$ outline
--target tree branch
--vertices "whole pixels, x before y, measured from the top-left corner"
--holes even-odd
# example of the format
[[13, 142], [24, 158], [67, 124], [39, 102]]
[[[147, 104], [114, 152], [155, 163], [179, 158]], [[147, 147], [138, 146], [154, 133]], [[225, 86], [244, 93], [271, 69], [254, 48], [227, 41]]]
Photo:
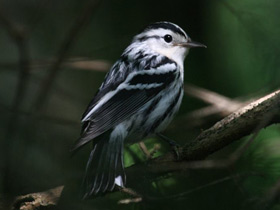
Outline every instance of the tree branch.
[[190, 84], [186, 84], [184, 90], [185, 90], [185, 94], [191, 97], [196, 98], [210, 105], [193, 111], [182, 117], [177, 123], [181, 124], [184, 122], [188, 122], [188, 127], [192, 128], [195, 127], [201, 127], [206, 124], [210, 121], [214, 122], [225, 117], [246, 105], [252, 101], [248, 101], [242, 102], [224, 96], [215, 92], [199, 87]]
[[12, 210], [28, 210], [49, 209], [57, 204], [61, 194], [64, 187], [63, 186], [59, 186], [59, 187], [54, 188], [44, 192], [34, 193], [29, 194], [22, 196], [17, 196], [12, 206]]
[[[196, 138], [179, 149], [180, 162], [177, 160], [173, 153], [168, 153], [152, 160], [147, 164], [143, 164], [135, 165], [127, 169], [129, 179], [129, 173], [138, 174], [141, 172], [143, 166], [149, 171], [153, 173], [164, 173], [178, 170], [182, 170], [189, 167], [194, 167], [185, 161], [201, 160], [232, 143], [233, 142], [253, 133], [258, 126], [262, 125], [259, 129], [275, 123], [279, 123], [280, 121], [279, 111], [280, 105], [280, 90], [278, 90], [257, 100], [238, 110], [222, 120], [218, 122], [210, 128], [204, 131]], [[266, 123], [261, 123], [268, 118], [271, 119]]]
[[86, 4], [84, 8], [78, 17], [75, 21], [72, 27], [59, 48], [57, 57], [53, 64], [50, 68], [49, 73], [47, 76], [40, 89], [38, 95], [36, 99], [33, 107], [35, 111], [35, 114], [42, 112], [43, 107], [49, 96], [49, 91], [56, 77], [61, 65], [63, 61], [66, 57], [68, 52], [71, 48], [73, 44], [77, 39], [77, 38], [83, 27], [89, 23], [90, 17], [92, 17], [100, 2], [100, 0], [89, 0]]
[[[200, 161], [215, 152], [225, 147], [235, 141], [245, 136], [259, 131], [260, 129], [272, 124], [280, 122], [280, 90], [278, 90], [257, 100], [236, 111], [227, 117], [220, 121], [210, 128], [202, 132], [199, 136], [189, 143], [180, 148], [179, 151], [180, 160], [178, 161], [172, 153], [168, 153], [160, 157], [151, 160], [146, 163], [134, 165], [126, 169], [128, 181], [133, 178], [135, 180], [139, 177], [143, 177], [143, 173], [145, 173], [147, 177], [148, 173], [155, 175], [191, 168], [216, 168], [228, 166], [228, 161], [215, 161], [210, 160]], [[143, 199], [139, 197], [122, 201], [124, 203], [139, 202]], [[237, 157], [244, 149], [244, 147], [237, 151]], [[21, 205], [26, 205], [22, 201]], [[55, 199], [59, 199], [60, 195]], [[251, 138], [254, 139], [255, 135]]]
[[16, 92], [13, 104], [13, 110], [17, 110], [21, 102], [24, 97], [26, 90], [27, 83], [29, 78], [29, 53], [27, 41], [26, 36], [26, 31], [23, 26], [17, 24], [12, 21], [4, 14], [2, 10], [0, 10], [0, 24], [4, 26], [6, 29], [11, 39], [15, 44], [17, 48], [18, 52], [19, 61], [17, 65], [18, 65], [19, 69], [19, 80], [17, 85]]
[[[26, 93], [30, 70], [29, 67], [29, 49], [26, 36], [26, 32], [24, 29], [24, 27], [14, 22], [7, 17], [4, 12], [0, 8], [0, 25], [4, 27], [8, 33], [11, 40], [13, 41], [17, 48], [18, 54], [18, 68], [19, 72], [15, 95], [12, 105], [11, 110], [16, 113], [19, 109], [24, 98]], [[8, 191], [10, 186], [6, 183], [10, 183], [6, 180], [9, 180], [10, 154], [12, 138], [14, 137], [15, 131], [18, 126], [18, 114], [13, 114], [8, 122], [8, 126], [2, 147], [6, 148], [3, 152], [4, 163], [1, 169], [5, 181], [2, 183], [4, 191]]]

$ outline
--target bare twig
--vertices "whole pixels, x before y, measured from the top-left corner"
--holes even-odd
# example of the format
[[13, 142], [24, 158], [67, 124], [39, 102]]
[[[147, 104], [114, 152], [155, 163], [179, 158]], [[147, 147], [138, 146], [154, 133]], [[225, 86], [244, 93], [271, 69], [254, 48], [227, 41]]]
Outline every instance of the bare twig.
[[14, 210], [34, 210], [46, 208], [46, 209], [56, 205], [59, 199], [61, 194], [64, 187], [63, 186], [59, 186], [59, 187], [54, 188], [44, 192], [33, 193], [22, 196], [18, 196], [13, 203], [12, 208]]
[[[209, 129], [202, 132], [195, 140], [179, 149], [180, 156], [180, 161], [171, 153], [162, 156], [151, 160], [147, 163], [134, 165], [126, 169], [127, 175], [128, 178], [133, 177], [133, 179], [137, 179], [138, 177], [142, 177], [144, 171], [146, 175], [149, 172], [153, 174], [162, 174], [175, 171], [182, 170], [189, 168], [222, 168], [227, 167], [235, 161], [246, 149], [257, 134], [260, 129], [274, 123], [280, 123], [280, 117], [279, 111], [280, 105], [280, 89], [255, 101], [240, 109], [217, 123]], [[202, 159], [235, 141], [251, 133], [255, 133], [244, 147], [242, 147], [227, 160], [226, 161], [220, 160], [200, 160]], [[131, 189], [125, 188], [122, 191], [129, 194], [135, 198], [130, 199], [126, 199], [119, 202], [125, 204], [133, 202], [141, 202], [143, 197]], [[226, 178], [213, 183], [215, 184], [232, 178]]]
[[128, 194], [135, 197], [141, 197], [137, 192], [129, 188], [120, 188], [120, 191], [124, 193]]
[[142, 201], [142, 197], [137, 197], [135, 198], [123, 199], [118, 202], [118, 204], [127, 204], [134, 203], [138, 203]]
[[153, 158], [154, 154], [160, 149], [160, 144], [154, 144], [153, 149], [152, 147], [151, 151], [148, 150], [144, 142], [142, 141], [138, 143], [139, 146], [142, 151], [145, 155], [148, 160]]
[[124, 204], [137, 203], [142, 201], [143, 200], [142, 196], [135, 191], [129, 188], [121, 188], [120, 191], [134, 197], [134, 198], [123, 199], [118, 202], [118, 204]]
[[[95, 60], [87, 58], [79, 57], [75, 58], [74, 56], [74, 58], [64, 59], [66, 60], [61, 63], [62, 66], [65, 66], [70, 68], [74, 68], [82, 70], [96, 71], [101, 72], [107, 72], [112, 64], [105, 60]], [[30, 73], [36, 72], [38, 71], [42, 71], [43, 68], [47, 68], [51, 67], [54, 61], [53, 59], [48, 59], [44, 60], [35, 60], [31, 61], [29, 67], [30, 69]], [[11, 62], [8, 62], [4, 63], [0, 63], [0, 67], [6, 68], [4, 69], [6, 70], [14, 70], [15, 68], [18, 64]]]
[[220, 179], [212, 181], [212, 182], [199, 186], [181, 193], [171, 195], [160, 197], [150, 197], [148, 198], [154, 200], [171, 199], [181, 199], [190, 194], [201, 190], [205, 188], [213, 186], [224, 182], [229, 181], [235, 178], [237, 178], [239, 179], [243, 177], [252, 176], [260, 176], [260, 174], [252, 173], [245, 173], [243, 174], [236, 174], [224, 177]]
[[[151, 160], [149, 164], [144, 167], [152, 172], [157, 173], [169, 172], [179, 170], [188, 167], [202, 167], [198, 165], [203, 162], [191, 163], [184, 161], [196, 160], [200, 160], [202, 159], [235, 141], [256, 131], [257, 126], [267, 126], [271, 124], [280, 122], [279, 112], [280, 100], [280, 90], [278, 90], [253, 102], [223, 119], [207, 130], [203, 131], [196, 139], [182, 147], [179, 151], [181, 160], [181, 162], [176, 162], [176, 158], [173, 153], [168, 153], [165, 155]], [[225, 167], [229, 162], [214, 162], [210, 160], [203, 163], [203, 166], [213, 167], [213, 163], [217, 167]], [[271, 120], [265, 124], [261, 123], [265, 119], [270, 119], [266, 117], [271, 115], [271, 113], [275, 114]], [[139, 173], [142, 169], [140, 165], [138, 166], [131, 166], [131, 170], [136, 171], [137, 167], [141, 170], [135, 173]]]
[[16, 90], [15, 98], [12, 106], [15, 111], [19, 107], [21, 102], [24, 97], [28, 80], [29, 74], [29, 53], [26, 36], [26, 32], [24, 29], [24, 27], [17, 24], [13, 22], [0, 10], [0, 22], [6, 29], [11, 38], [17, 46], [19, 58], [18, 66], [19, 68], [19, 81]]
[[199, 186], [193, 189], [188, 190], [188, 191], [173, 195], [168, 196], [164, 196], [163, 198], [160, 199], [180, 199], [190, 194], [201, 190], [207, 187], [208, 187], [222, 183], [233, 179], [233, 176], [228, 176], [223, 178], [222, 178], [211, 182], [201, 186]]
[[195, 110], [182, 117], [179, 121], [179, 123], [186, 122], [188, 122], [189, 127], [198, 127], [203, 125], [210, 121], [211, 119], [215, 117], [215, 121], [217, 117], [222, 118], [220, 117], [225, 117], [238, 109], [249, 103], [249, 101], [243, 102], [237, 101], [224, 96], [212, 91], [199, 87], [190, 84], [186, 84], [184, 89], [186, 95], [193, 97], [205, 102], [206, 103], [210, 104], [210, 106], [207, 106], [197, 110]]
[[241, 103], [224, 96], [212, 91], [202, 88], [189, 84], [187, 85], [185, 85], [184, 89], [186, 94], [193, 97], [197, 98], [207, 103], [212, 104], [218, 107], [220, 107], [220, 109], [231, 110], [235, 111], [236, 109], [240, 108]]
[[109, 62], [102, 60], [94, 60], [76, 59], [71, 59], [67, 61], [62, 64], [68, 67], [75, 68], [76, 68], [84, 70], [91, 70], [103, 72], [107, 72], [109, 69], [111, 65]]
[[46, 102], [48, 99], [49, 95], [49, 91], [55, 79], [60, 68], [61, 64], [66, 57], [68, 52], [73, 45], [77, 38], [83, 27], [89, 23], [90, 17], [94, 14], [94, 10], [96, 10], [100, 2], [100, 0], [89, 0], [80, 14], [74, 23], [68, 34], [67, 34], [60, 47], [57, 54], [57, 57], [54, 63], [51, 68], [50, 67], [49, 73], [46, 79], [43, 83], [37, 96], [33, 107], [35, 111], [37, 114], [41, 112], [43, 108], [43, 106]]
[[[2, 10], [0, 10], [0, 24], [4, 26], [8, 33], [10, 37], [16, 45], [18, 51], [19, 63], [18, 61], [19, 75], [14, 100], [12, 106], [12, 111], [17, 112], [23, 100], [26, 93], [26, 90], [29, 77], [29, 53], [28, 48], [25, 31], [22, 26], [18, 25], [12, 21], [6, 16]], [[10, 187], [7, 183], [9, 183], [10, 175], [9, 176], [10, 171], [9, 166], [10, 168], [10, 153], [11, 147], [10, 145], [16, 129], [18, 124], [18, 115], [14, 114], [9, 120], [8, 124], [8, 128], [6, 134], [3, 146], [5, 148], [3, 157], [5, 158], [2, 171], [4, 177], [3, 180], [4, 180], [3, 185], [4, 191], [8, 191]]]
[[160, 148], [161, 147], [160, 144], [154, 144], [154, 145], [151, 151], [150, 152], [151, 158], [153, 158], [155, 154]]
[[[79, 120], [73, 120], [65, 119], [57, 117], [41, 115], [37, 120], [41, 120], [55, 124], [67, 125], [72, 126], [80, 126], [80, 124], [81, 124]], [[20, 109], [15, 112], [14, 110], [7, 106], [0, 104], [0, 111], [4, 112], [8, 112], [17, 114], [19, 116], [25, 116], [29, 117], [32, 116], [32, 112], [20, 110]]]
[[138, 143], [139, 147], [145, 155], [147, 159], [151, 159], [151, 157], [152, 157], [145, 144], [142, 140], [141, 142]]

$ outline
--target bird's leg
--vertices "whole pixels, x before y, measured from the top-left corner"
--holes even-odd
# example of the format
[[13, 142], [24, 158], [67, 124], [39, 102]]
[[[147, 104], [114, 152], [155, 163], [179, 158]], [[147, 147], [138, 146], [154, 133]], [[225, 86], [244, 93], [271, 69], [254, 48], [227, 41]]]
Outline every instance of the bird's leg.
[[179, 160], [180, 159], [179, 150], [180, 145], [178, 143], [166, 136], [161, 133], [157, 133], [156, 135], [160, 138], [165, 141], [171, 146], [173, 151], [175, 154], [177, 160]]

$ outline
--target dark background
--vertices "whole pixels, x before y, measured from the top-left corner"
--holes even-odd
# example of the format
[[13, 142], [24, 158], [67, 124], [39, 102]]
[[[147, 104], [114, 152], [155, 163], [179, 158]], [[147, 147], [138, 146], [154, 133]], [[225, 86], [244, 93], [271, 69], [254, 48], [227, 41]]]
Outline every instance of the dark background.
[[[53, 66], [60, 56], [62, 61], [71, 58], [101, 60], [113, 64], [134, 36], [149, 23], [165, 20], [175, 23], [182, 27], [193, 40], [206, 44], [208, 49], [192, 49], [185, 62], [185, 82], [217, 92], [228, 97], [244, 100], [258, 97], [279, 88], [280, 76], [279, 66], [280, 46], [279, 25], [280, 11], [280, 2], [276, 0], [265, 1], [261, 0], [201, 0], [145, 1], [128, 0], [100, 1], [99, 5], [90, 9], [93, 1], [79, 0], [56, 1], [52, 0], [1, 0], [0, 5], [0, 139], [0, 207], [18, 195], [42, 191], [64, 184], [76, 177], [77, 183], [81, 181], [90, 148], [84, 148], [74, 157], [70, 158], [69, 150], [73, 142], [78, 138], [80, 130], [79, 121], [84, 110], [104, 78], [106, 71], [87, 70], [63, 65]], [[272, 126], [262, 131], [232, 169], [190, 170], [162, 176], [152, 180], [133, 180], [143, 184], [135, 190], [149, 198], [137, 204], [120, 205], [116, 203], [127, 195], [116, 192], [85, 202], [88, 209], [111, 209], [115, 208], [138, 209], [258, 209], [257, 203], [276, 183], [280, 176], [280, 143], [280, 133], [279, 126]], [[181, 144], [191, 140], [206, 126], [187, 130], [183, 126], [169, 128], [166, 134]], [[175, 122], [188, 113], [206, 105], [186, 95]], [[126, 147], [125, 162], [127, 166], [143, 161], [145, 157], [136, 145]], [[210, 158], [224, 159], [246, 141], [241, 141], [231, 145]], [[161, 143], [161, 149], [156, 155], [161, 155], [169, 149], [168, 145], [155, 139], [148, 139], [147, 144], [148, 148], [152, 148], [154, 143]], [[271, 209], [279, 209], [278, 203], [274, 203]], [[84, 20], [76, 20], [85, 16]], [[53, 70], [53, 75], [48, 77]]]

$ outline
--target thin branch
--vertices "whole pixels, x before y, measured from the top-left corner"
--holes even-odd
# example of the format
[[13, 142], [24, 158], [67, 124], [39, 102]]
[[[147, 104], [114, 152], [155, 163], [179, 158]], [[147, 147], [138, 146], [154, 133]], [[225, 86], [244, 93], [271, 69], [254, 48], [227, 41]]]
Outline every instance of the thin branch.
[[118, 203], [119, 204], [124, 204], [137, 203], [141, 202], [143, 200], [142, 197], [135, 197], [137, 198], [132, 198], [120, 200]]
[[150, 152], [151, 158], [153, 158], [155, 154], [161, 147], [161, 145], [159, 144], [154, 144], [154, 145], [151, 151]]
[[[23, 27], [17, 24], [12, 21], [6, 16], [2, 10], [0, 10], [0, 24], [5, 27], [11, 39], [15, 44], [17, 48], [19, 60], [18, 65], [19, 73], [15, 96], [12, 105], [11, 109], [15, 112], [17, 112], [24, 98], [26, 93], [29, 76], [29, 53], [28, 48], [25, 31]], [[4, 192], [8, 192], [10, 188], [8, 185], [10, 178], [10, 155], [11, 145], [12, 139], [15, 133], [15, 131], [18, 125], [18, 117], [17, 113], [15, 113], [9, 120], [5, 138], [4, 142], [2, 147], [5, 148], [3, 157], [5, 158], [3, 166], [2, 173], [4, 178], [0, 181], [4, 181], [2, 182]]]
[[59, 187], [54, 188], [44, 192], [33, 193], [22, 196], [18, 196], [13, 203], [12, 208], [12, 210], [34, 210], [44, 208], [48, 209], [56, 205], [59, 199], [61, 194], [64, 187], [63, 186], [59, 186]]
[[199, 87], [190, 84], [186, 84], [184, 88], [186, 94], [193, 97], [197, 98], [207, 103], [212, 104], [218, 107], [228, 110], [230, 106], [231, 111], [232, 110], [236, 110], [238, 108], [240, 108], [240, 102], [236, 101], [224, 96], [212, 91]]
[[142, 140], [141, 142], [138, 143], [139, 147], [141, 150], [145, 155], [147, 159], [151, 159], [151, 157], [152, 157], [145, 144]]
[[[57, 117], [42, 115], [36, 119], [39, 121], [41, 120], [55, 124], [58, 124], [72, 126], [80, 126], [81, 124], [79, 120], [75, 120], [65, 119]], [[33, 113], [32, 112], [20, 110], [20, 109], [15, 112], [14, 110], [7, 106], [0, 104], [0, 111], [4, 112], [8, 112], [13, 113], [19, 116], [22, 116], [31, 117]]]
[[138, 143], [139, 146], [142, 151], [145, 155], [147, 159], [147, 160], [152, 159], [155, 154], [160, 148], [160, 144], [154, 144], [153, 148], [152, 148], [150, 152], [143, 141], [142, 141]]
[[82, 29], [89, 23], [90, 19], [93, 15], [95, 10], [99, 7], [100, 0], [89, 0], [82, 11], [74, 23], [68, 34], [67, 34], [60, 47], [58, 51], [56, 60], [55, 61], [49, 71], [49, 73], [46, 79], [43, 83], [37, 96], [34, 104], [33, 107], [35, 111], [35, 114], [42, 112], [43, 107], [46, 103], [48, 99], [49, 95], [49, 92], [51, 87], [54, 82], [61, 65], [63, 61], [67, 56], [67, 54], [73, 45], [74, 43], [78, 38], [78, 36]]
[[181, 193], [170, 195], [165, 196], [161, 197], [148, 197], [148, 199], [154, 200], [171, 199], [179, 199], [177, 200], [181, 199], [190, 194], [215, 185], [228, 181], [235, 179], [233, 178], [238, 178], [238, 179], [249, 176], [261, 176], [260, 174], [252, 173], [244, 173], [242, 174], [236, 174], [224, 177], [220, 179], [212, 181], [212, 182], [199, 186]]
[[196, 127], [200, 127], [207, 123], [213, 119], [216, 121], [222, 117], [225, 117], [235, 111], [242, 107], [251, 102], [251, 101], [242, 102], [235, 100], [229, 98], [215, 92], [199, 87], [190, 84], [186, 84], [184, 90], [185, 90], [185, 94], [192, 97], [200, 100], [210, 105], [191, 112], [182, 117], [178, 122], [180, 123], [187, 122], [190, 128]]
[[[112, 64], [105, 60], [96, 60], [84, 57], [72, 57], [74, 58], [65, 59], [61, 64], [61, 65], [66, 67], [73, 68], [81, 70], [95, 71], [100, 72], [107, 72]], [[53, 65], [54, 59], [46, 59], [44, 60], [33, 60], [29, 62], [30, 73], [41, 71], [45, 68], [49, 68]], [[14, 70], [18, 63], [10, 62], [4, 62], [0, 63], [0, 68], [4, 68], [4, 71], [9, 70], [7, 71]]]
[[29, 53], [27, 41], [26, 36], [26, 32], [24, 29], [24, 27], [17, 24], [12, 21], [4, 14], [2, 10], [0, 10], [0, 24], [4, 26], [6, 29], [10, 37], [14, 42], [17, 47], [19, 59], [18, 65], [19, 69], [19, 80], [17, 85], [16, 92], [13, 104], [12, 106], [14, 110], [17, 110], [20, 105], [21, 102], [25, 95], [27, 85], [29, 76]]
[[186, 161], [182, 161], [173, 163], [170, 165], [163, 162], [162, 165], [163, 170], [173, 171], [177, 171], [189, 169], [212, 169], [217, 168], [215, 169], [228, 168], [232, 168], [234, 164], [238, 161], [249, 147], [256, 138], [262, 128], [266, 127], [275, 113], [271, 112], [270, 114], [263, 119], [262, 120], [252, 133], [254, 133], [253, 134], [246, 143], [245, 145], [241, 145], [235, 152], [231, 154], [228, 158], [220, 160], [219, 159], [211, 160], [202, 160]]
[[62, 64], [68, 67], [75, 68], [83, 70], [91, 70], [103, 72], [107, 72], [109, 69], [111, 65], [110, 63], [104, 60], [88, 60], [76, 58], [77, 59], [70, 59]]
[[[228, 167], [231, 160], [233, 163], [245, 150], [256, 136], [260, 129], [269, 125], [280, 122], [280, 89], [255, 101], [242, 108], [220, 121], [210, 128], [202, 132], [195, 140], [179, 149], [180, 156], [180, 161], [177, 161], [177, 158], [172, 153], [168, 153], [160, 157], [153, 159], [146, 163], [134, 165], [126, 169], [128, 179], [140, 179], [143, 177], [143, 173], [147, 174], [150, 173], [154, 175], [192, 168], [205, 168], [203, 169], [211, 168]], [[220, 160], [200, 160], [223, 148], [237, 140], [252, 133], [255, 133], [244, 147], [242, 147], [226, 161]], [[126, 192], [136, 198], [122, 200], [119, 202], [125, 204], [133, 202], [138, 202], [142, 201], [142, 197], [133, 191]], [[229, 177], [214, 183], [214, 185], [221, 181], [225, 181], [229, 179]], [[278, 192], [278, 189], [273, 191]]]
[[[220, 121], [210, 128], [204, 131], [195, 139], [181, 148], [179, 150], [181, 161], [178, 162], [176, 157], [171, 152], [152, 160], [147, 164], [145, 164], [146, 170], [155, 173], [164, 173], [179, 170], [188, 167], [196, 167], [198, 163], [190, 163], [185, 161], [202, 160], [211, 154], [225, 147], [235, 141], [256, 131], [256, 128], [261, 125], [259, 129], [267, 126], [271, 124], [280, 122], [279, 110], [280, 104], [280, 90], [278, 90], [253, 102], [237, 111]], [[139, 173], [143, 169], [141, 164], [128, 168], [129, 173]], [[220, 162], [220, 165], [215, 162], [215, 166], [224, 167], [227, 162]], [[272, 119], [266, 123], [262, 123], [264, 119], [270, 119], [268, 118], [273, 115]], [[209, 161], [208, 166], [213, 168], [213, 162]], [[140, 170], [137, 170], [138, 166]]]
[[[238, 110], [222, 120], [217, 123], [209, 129], [203, 132], [190, 144], [185, 145], [183, 149], [184, 159], [190, 159], [189, 154], [193, 158], [197, 152], [202, 153], [196, 158], [204, 158], [210, 154], [239, 139], [252, 133], [260, 124], [265, 119], [273, 113], [273, 116], [276, 115], [274, 119], [265, 125], [274, 123], [280, 121], [279, 115], [280, 97], [280, 90], [278, 90], [257, 100]], [[196, 150], [197, 147], [200, 147], [201, 149]]]
[[118, 200], [118, 204], [124, 204], [137, 203], [142, 201], [143, 200], [142, 196], [135, 191], [129, 188], [121, 188], [120, 191], [129, 195], [133, 197], [134, 198], [123, 199], [119, 201]]

